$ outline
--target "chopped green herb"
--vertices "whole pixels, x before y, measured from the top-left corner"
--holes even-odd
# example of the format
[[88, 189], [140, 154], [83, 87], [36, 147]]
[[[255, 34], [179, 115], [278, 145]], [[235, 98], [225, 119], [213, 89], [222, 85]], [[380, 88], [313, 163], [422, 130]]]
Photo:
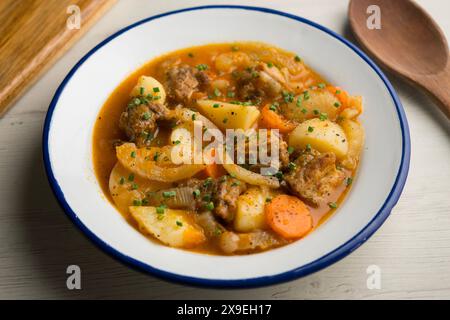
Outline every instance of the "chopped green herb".
[[310, 150], [311, 152], [311, 144], [308, 143], [307, 145], [306, 143], [305, 150], [309, 152]]
[[188, 52], [188, 56], [191, 58], [195, 57], [194, 56], [194, 54], [190, 52], [189, 54]]
[[145, 112], [142, 117], [144, 120], [148, 120], [152, 117], [151, 116], [149, 112]]
[[240, 185], [240, 181], [236, 181], [234, 182], [233, 182], [231, 186], [235, 187], [233, 186], [239, 186]]
[[271, 202], [273, 200], [270, 198], [266, 198], [265, 201], [267, 203]]
[[329, 202], [328, 204], [330, 208], [335, 209], [337, 208], [337, 204], [334, 202]]
[[134, 151], [132, 151], [130, 155], [132, 158], [136, 158], [136, 152]]
[[304, 90], [303, 95], [304, 100], [308, 100], [310, 97], [309, 91], [305, 91]]
[[289, 146], [287, 149], [288, 153], [291, 154], [293, 153], [295, 149], [293, 147]]
[[222, 230], [220, 228], [216, 227], [216, 229], [214, 231], [214, 235], [216, 236], [220, 236], [222, 234]]
[[338, 102], [335, 102], [334, 105], [337, 109], [338, 108], [342, 105]]
[[301, 107], [302, 105], [302, 101], [300, 95], [297, 99], [296, 104], [297, 107]]
[[156, 161], [157, 161], [158, 158], [160, 154], [158, 153], [160, 152], [156, 152], [153, 157], [153, 160]]
[[179, 221], [176, 221], [176, 225], [180, 227], [183, 226], [183, 223]]
[[133, 182], [131, 186], [132, 191], [133, 190], [137, 190], [138, 189], [138, 185], [137, 184]]
[[319, 115], [320, 111], [318, 109], [314, 109], [313, 112], [315, 115]]
[[176, 191], [164, 191], [162, 194], [164, 198], [168, 198], [175, 197], [176, 195]]
[[209, 177], [203, 182], [203, 186], [206, 187], [210, 186], [212, 184], [213, 180], [211, 177]]
[[221, 95], [221, 93], [219, 89], [217, 88], [215, 88], [214, 91], [214, 95], [217, 97]]
[[144, 87], [140, 87], [140, 95], [143, 95], [145, 90], [145, 88]]
[[204, 206], [206, 210], [212, 211], [214, 208], [214, 203], [212, 202], [208, 202], [210, 203], [205, 204], [205, 206]]
[[288, 166], [289, 170], [294, 170], [296, 168], [296, 164], [292, 162], [289, 162]]
[[224, 118], [222, 122], [225, 124], [226, 122], [227, 124], [228, 119], [229, 118]]
[[281, 93], [283, 94], [284, 101], [287, 103], [293, 102], [294, 98], [294, 94], [289, 92], [285, 92]]
[[272, 104], [273, 105], [270, 105], [269, 109], [272, 111], [277, 111], [277, 109], [276, 105]]
[[195, 198], [198, 198], [199, 197], [201, 192], [199, 191], [201, 190], [197, 189], [193, 191], [193, 194]]
[[350, 177], [349, 176], [346, 180], [346, 185], [348, 186], [352, 184], [353, 179]]
[[181, 143], [181, 141], [180, 140], [176, 140], [171, 142], [175, 145], [177, 145]]
[[319, 117], [319, 118], [321, 121], [325, 121], [328, 117], [326, 113], [321, 113]]
[[336, 90], [335, 94], [340, 94], [342, 92], [340, 90]]
[[273, 67], [273, 63], [272, 62], [268, 62], [267, 65], [270, 69], [271, 68]]
[[136, 199], [134, 200], [133, 201], [133, 206], [141, 206], [142, 204], [141, 200]]
[[319, 82], [318, 87], [322, 89], [325, 88], [326, 84], [325, 86], [325, 83], [320, 83]]
[[129, 182], [134, 181], [134, 175], [135, 174], [131, 173], [130, 174], [128, 177], [128, 181], [131, 181]]
[[160, 92], [160, 91], [159, 87], [153, 87], [153, 89], [152, 89], [154, 93], [156, 93]]
[[314, 130], [314, 128], [310, 126], [308, 128], [308, 132], [313, 132]]
[[280, 171], [274, 174], [274, 176], [278, 178], [280, 180], [284, 179], [283, 178], [283, 173]]
[[232, 98], [236, 95], [235, 94], [233, 91], [228, 91], [227, 96], [227, 97]]
[[297, 54], [294, 58], [295, 61], [297, 62], [301, 62], [301, 59]]
[[304, 114], [306, 114], [308, 110], [306, 108], [302, 108], [301, 112]]
[[119, 181], [119, 184], [122, 185], [123, 185], [125, 181], [124, 177], [121, 177]]
[[193, 121], [196, 120], [196, 114], [192, 114], [192, 117], [191, 117]]
[[213, 104], [213, 108], [219, 108], [220, 106], [220, 104], [216, 103], [217, 104]]
[[200, 64], [196, 66], [197, 70], [202, 71], [203, 71], [208, 69], [208, 65], [204, 64]]
[[210, 202], [212, 198], [211, 194], [205, 194], [202, 199], [202, 200], [206, 202]]
[[164, 214], [165, 210], [167, 206], [165, 205], [161, 205], [157, 207], [156, 208], [156, 213], [159, 214]]

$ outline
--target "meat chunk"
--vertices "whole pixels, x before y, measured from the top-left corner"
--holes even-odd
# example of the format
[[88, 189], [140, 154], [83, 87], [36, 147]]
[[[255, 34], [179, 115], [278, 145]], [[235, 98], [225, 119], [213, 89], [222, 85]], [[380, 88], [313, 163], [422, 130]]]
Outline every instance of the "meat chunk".
[[210, 81], [208, 75], [204, 71], [200, 71], [190, 66], [186, 65], [176, 66], [169, 69], [166, 75], [166, 86], [165, 86], [168, 90], [169, 99], [173, 102], [178, 103], [184, 103], [188, 102], [191, 98], [192, 94], [196, 91], [204, 89], [208, 85]]
[[225, 176], [224, 175], [225, 179], [220, 179], [216, 189], [216, 193], [214, 195], [215, 210], [214, 213], [225, 221], [229, 222], [234, 219], [237, 207], [236, 206], [237, 199], [239, 195], [246, 191], [247, 188], [245, 183], [242, 182], [237, 179]]
[[285, 167], [289, 164], [290, 160], [289, 155], [287, 142], [280, 138], [279, 147], [279, 158], [281, 166], [281, 167]]
[[217, 179], [208, 178], [204, 180], [194, 179], [190, 179], [186, 182], [178, 186], [185, 186], [193, 188], [194, 190], [198, 190], [195, 195], [195, 209], [201, 211], [213, 211], [214, 215], [221, 218], [226, 222], [230, 222], [234, 219], [236, 211], [236, 202], [239, 195], [246, 191], [247, 187], [245, 183], [229, 176], [222, 176], [221, 178]]
[[[278, 169], [287, 167], [290, 161], [290, 155], [289, 155], [287, 142], [278, 134], [278, 142], [279, 160], [280, 168], [275, 168]], [[271, 138], [270, 136], [272, 133], [269, 129], [267, 137], [267, 144], [258, 145], [257, 150], [258, 154], [266, 154], [269, 158], [271, 155], [271, 148], [272, 150]], [[259, 163], [257, 164], [250, 164], [248, 169], [254, 172], [260, 172], [261, 168], [268, 167], [268, 164], [263, 164]], [[246, 150], [246, 161], [250, 162], [249, 153], [249, 149], [250, 147], [248, 141], [246, 141], [245, 152]], [[261, 135], [259, 133], [259, 139], [261, 139]]]
[[150, 142], [157, 128], [157, 120], [166, 118], [169, 110], [161, 104], [156, 103], [138, 104], [138, 105], [131, 103], [121, 115], [119, 121], [119, 126], [126, 134], [130, 141], [135, 142], [138, 147], [147, 146]]
[[259, 66], [255, 68], [247, 68], [240, 72], [235, 72], [234, 74], [237, 81], [238, 93], [238, 97], [243, 100], [249, 100], [253, 101], [263, 99], [261, 98], [268, 97], [273, 98], [279, 96], [282, 90], [282, 85], [272, 76], [267, 72], [263, 70]]
[[336, 168], [336, 156], [332, 153], [320, 153], [314, 150], [311, 150], [300, 155], [295, 162], [295, 167], [288, 173], [284, 175], [284, 178], [292, 192], [313, 205], [317, 205], [325, 199], [344, 179], [344, 173]]
[[244, 101], [248, 101], [248, 100], [252, 101], [262, 99], [265, 95], [264, 91], [257, 84], [259, 76], [259, 72], [253, 68], [247, 68], [242, 71], [234, 71], [233, 74], [236, 79], [237, 83], [237, 88], [238, 98]]

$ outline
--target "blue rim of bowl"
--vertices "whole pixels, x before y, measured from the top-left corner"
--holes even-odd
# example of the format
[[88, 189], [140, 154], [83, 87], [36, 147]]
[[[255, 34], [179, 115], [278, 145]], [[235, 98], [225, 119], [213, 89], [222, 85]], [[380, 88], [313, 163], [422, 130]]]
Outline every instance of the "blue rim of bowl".
[[[320, 270], [332, 264], [346, 256], [355, 250], [361, 245], [380, 227], [390, 214], [392, 209], [399, 199], [407, 178], [410, 159], [410, 140], [408, 124], [402, 105], [398, 97], [389, 81], [377, 65], [364, 53], [360, 49], [338, 34], [316, 23], [299, 16], [267, 8], [235, 5], [211, 5], [187, 8], [156, 15], [139, 21], [120, 30], [99, 43], [82, 58], [77, 63], [70, 71], [57, 89], [49, 107], [44, 124], [43, 135], [43, 156], [45, 168], [50, 185], [59, 203], [73, 223], [95, 244], [113, 257], [131, 267], [161, 278], [180, 283], [201, 286], [227, 288], [243, 288], [264, 286], [296, 279]], [[243, 279], [215, 279], [191, 277], [173, 273], [158, 269], [124, 254], [115, 249], [101, 239], [92, 231], [85, 226], [68, 204], [60, 187], [53, 173], [49, 153], [48, 141], [52, 115], [61, 94], [68, 82], [80, 66], [96, 51], [121, 34], [135, 27], [153, 20], [167, 16], [190, 11], [203, 10], [209, 9], [231, 9], [256, 11], [286, 17], [311, 26], [324, 32], [340, 41], [360, 56], [378, 75], [383, 81], [395, 104], [402, 133], [402, 157], [398, 173], [393, 186], [385, 202], [371, 221], [356, 235], [341, 246], [312, 262], [289, 271], [278, 274], [260, 277]]]

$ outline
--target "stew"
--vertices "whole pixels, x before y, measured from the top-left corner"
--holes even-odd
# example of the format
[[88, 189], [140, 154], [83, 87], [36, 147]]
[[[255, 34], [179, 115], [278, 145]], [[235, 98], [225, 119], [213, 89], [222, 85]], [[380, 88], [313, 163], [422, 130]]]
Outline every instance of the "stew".
[[205, 253], [226, 255], [254, 253], [282, 246], [307, 236], [339, 207], [352, 184], [364, 142], [364, 131], [358, 119], [362, 111], [362, 97], [350, 95], [343, 89], [328, 83], [304, 63], [298, 55], [261, 43], [243, 42], [205, 45], [178, 50], [152, 60], [126, 78], [113, 92], [100, 111], [93, 131], [93, 161], [98, 180], [105, 194], [127, 221], [151, 239], [166, 245]]

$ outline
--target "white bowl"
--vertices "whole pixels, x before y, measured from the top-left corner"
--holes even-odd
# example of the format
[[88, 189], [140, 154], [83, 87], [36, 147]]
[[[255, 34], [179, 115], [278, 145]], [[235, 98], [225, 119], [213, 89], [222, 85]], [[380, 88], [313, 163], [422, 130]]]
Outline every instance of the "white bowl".
[[[100, 43], [76, 64], [59, 87], [51, 103], [45, 122], [43, 141], [44, 157], [48, 177], [57, 198], [67, 214], [82, 231], [101, 248], [123, 262], [158, 276], [178, 281], [209, 286], [231, 286], [242, 287], [266, 285], [297, 278], [321, 269], [342, 258], [357, 248], [380, 227], [397, 201], [404, 185], [409, 167], [410, 145], [408, 126], [402, 106], [390, 83], [376, 65], [360, 50], [337, 34], [304, 18], [268, 9], [238, 6], [207, 6], [180, 10], [148, 18], [125, 28]], [[98, 112], [109, 95], [126, 76], [152, 58], [179, 48], [215, 42], [230, 42], [242, 40], [261, 41], [298, 53], [314, 69], [332, 83], [341, 86], [350, 92], [364, 97], [364, 112], [361, 119], [366, 131], [366, 142], [360, 167], [352, 189], [343, 204], [331, 218], [306, 238], [283, 247], [261, 253], [242, 256], [211, 256], [167, 247], [150, 241], [126, 222], [103, 194], [93, 171], [92, 150], [92, 131]]]

